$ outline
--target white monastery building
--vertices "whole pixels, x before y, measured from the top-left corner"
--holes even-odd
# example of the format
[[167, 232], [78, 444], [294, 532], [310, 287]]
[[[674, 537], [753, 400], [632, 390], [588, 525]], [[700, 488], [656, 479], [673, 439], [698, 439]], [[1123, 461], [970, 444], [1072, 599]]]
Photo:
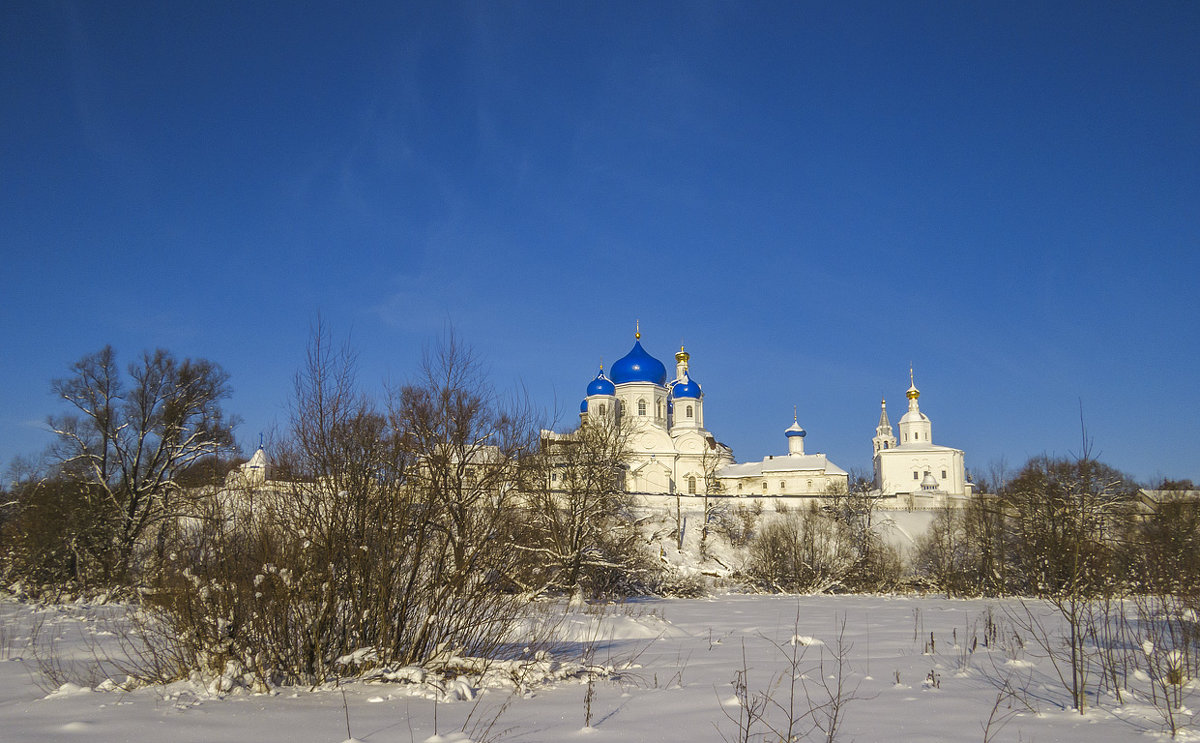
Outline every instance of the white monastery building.
[[908, 505], [942, 505], [950, 499], [961, 499], [971, 494], [972, 486], [966, 479], [963, 450], [933, 444], [930, 419], [919, 409], [919, 393], [910, 367], [910, 386], [907, 391], [908, 409], [898, 424], [899, 438], [894, 435], [887, 413], [886, 400], [881, 401], [881, 413], [873, 443], [873, 464], [875, 484], [883, 496], [890, 496], [906, 501]]
[[[819, 497], [848, 489], [848, 473], [821, 453], [805, 453], [806, 431], [799, 425], [794, 411], [793, 424], [783, 431], [788, 443], [787, 454], [769, 455], [760, 461], [736, 463], [730, 448], [719, 442], [704, 424], [704, 392], [690, 371], [690, 354], [681, 346], [675, 357], [675, 374], [669, 380], [665, 365], [642, 348], [639, 326], [633, 348], [606, 371], [602, 368], [588, 385], [580, 409], [580, 425], [601, 419], [618, 420], [628, 429], [630, 457], [624, 485], [627, 491], [649, 495], [693, 495], [716, 494], [735, 497]], [[893, 433], [884, 402], [873, 443], [875, 491], [885, 507], [932, 507], [960, 500], [970, 494], [972, 486], [966, 480], [963, 450], [933, 444], [930, 419], [920, 410], [911, 368], [908, 410], [899, 423], [899, 439]]]
[[675, 377], [668, 381], [665, 365], [643, 350], [639, 328], [631, 351], [612, 365], [606, 377], [603, 367], [587, 387], [587, 394], [580, 408], [581, 423], [616, 415], [629, 432], [630, 459], [625, 485], [627, 491], [656, 494], [671, 493], [703, 494], [711, 475], [733, 460], [731, 451], [719, 442], [704, 428], [703, 395], [700, 384], [689, 375], [689, 355], [682, 346], [676, 356]]
[[824, 453], [805, 454], [804, 448], [805, 430], [799, 426], [794, 413], [793, 425], [784, 431], [788, 444], [788, 454], [780, 456], [769, 455], [761, 461], [727, 465], [718, 473], [724, 494], [737, 496], [772, 496], [819, 495], [848, 491], [848, 473], [828, 460]]
[[788, 442], [788, 454], [736, 465], [731, 450], [719, 441], [704, 427], [703, 394], [700, 384], [689, 373], [690, 356], [682, 346], [676, 356], [675, 378], [668, 380], [665, 366], [643, 349], [639, 327], [632, 350], [612, 365], [606, 377], [603, 367], [589, 385], [580, 409], [581, 424], [602, 417], [620, 416], [622, 424], [629, 428], [630, 462], [625, 484], [627, 491], [648, 494], [695, 494], [718, 493], [731, 496], [793, 496], [820, 495], [847, 486], [847, 472], [829, 461], [824, 454], [805, 454], [804, 445], [805, 432], [796, 421], [784, 432]]

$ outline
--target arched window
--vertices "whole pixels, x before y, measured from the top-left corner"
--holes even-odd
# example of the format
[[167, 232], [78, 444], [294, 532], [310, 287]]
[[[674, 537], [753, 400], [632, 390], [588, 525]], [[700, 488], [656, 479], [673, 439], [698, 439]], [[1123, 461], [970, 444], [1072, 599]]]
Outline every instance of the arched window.
[[686, 405], [686, 417], [690, 419], [693, 418], [694, 411], [692, 405]]
[[743, 484], [739, 482], [737, 485], [737, 491], [740, 492], [743, 490]]
[[780, 491], [781, 493], [785, 491], [786, 486], [784, 481], [780, 481]]
[[768, 484], [765, 480], [762, 484], [762, 489], [764, 493], [766, 493], [768, 488]]
[[599, 415], [601, 415], [601, 416], [605, 415], [606, 410], [606, 406], [604, 404], [600, 404], [598, 410]]
[[661, 401], [656, 403], [656, 418], [661, 419], [662, 417], [662, 405]]
[[[889, 442], [885, 441], [883, 443], [883, 448], [888, 450], [889, 446]], [[603, 405], [600, 410], [603, 411]]]
[[689, 476], [687, 481], [688, 485], [688, 494], [696, 494], [696, 478], [693, 476]]
[[646, 404], [645, 400], [638, 400], [638, 416], [646, 416]]

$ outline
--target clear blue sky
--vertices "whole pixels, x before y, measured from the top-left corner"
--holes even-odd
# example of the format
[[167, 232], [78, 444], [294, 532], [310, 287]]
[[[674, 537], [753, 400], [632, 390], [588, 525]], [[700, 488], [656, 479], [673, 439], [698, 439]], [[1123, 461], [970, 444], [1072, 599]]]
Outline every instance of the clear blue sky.
[[597, 366], [627, 353], [639, 318], [646, 348], [669, 365], [682, 339], [706, 394], [706, 424], [745, 461], [782, 451], [795, 404], [811, 450], [827, 452], [842, 467], [867, 468], [881, 394], [898, 420], [912, 362], [937, 442], [965, 449], [969, 468], [1079, 450], [1079, 400], [1100, 458], [1138, 477], [1200, 477], [1200, 2], [558, 3], [6, 2], [0, 7], [0, 461], [43, 448], [45, 415], [60, 411], [48, 387], [78, 357], [111, 342], [125, 360], [153, 346], [220, 362], [231, 374], [243, 446], [285, 421], [290, 385], [316, 314], [359, 349], [363, 383], [373, 390], [411, 375], [424, 344], [450, 325], [484, 357], [499, 388], [522, 386], [567, 427]]

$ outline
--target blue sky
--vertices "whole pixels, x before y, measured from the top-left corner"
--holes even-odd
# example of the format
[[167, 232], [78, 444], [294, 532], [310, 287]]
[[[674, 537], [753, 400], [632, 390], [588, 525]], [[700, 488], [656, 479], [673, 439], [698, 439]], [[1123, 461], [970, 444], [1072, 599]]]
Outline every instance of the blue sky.
[[127, 361], [148, 347], [213, 359], [230, 371], [243, 445], [286, 421], [289, 389], [316, 315], [359, 350], [362, 383], [371, 390], [412, 375], [423, 345], [451, 327], [484, 358], [499, 389], [523, 388], [564, 427], [572, 424], [587, 381], [629, 350], [640, 318], [645, 348], [668, 364], [682, 340], [705, 392], [706, 425], [744, 461], [787, 450], [782, 433], [797, 406], [810, 451], [825, 451], [840, 466], [867, 469], [881, 394], [898, 420], [911, 361], [936, 442], [965, 449], [969, 468], [1079, 450], [1079, 403], [1100, 458], [1140, 478], [1200, 478], [1200, 351], [1196, 318], [1200, 316], [1200, 4], [1195, 2], [839, 3], [48, 3], [15, 1], [0, 6], [0, 263], [0, 461], [35, 452], [49, 442], [40, 422], [59, 409], [48, 387], [77, 358], [110, 342]]

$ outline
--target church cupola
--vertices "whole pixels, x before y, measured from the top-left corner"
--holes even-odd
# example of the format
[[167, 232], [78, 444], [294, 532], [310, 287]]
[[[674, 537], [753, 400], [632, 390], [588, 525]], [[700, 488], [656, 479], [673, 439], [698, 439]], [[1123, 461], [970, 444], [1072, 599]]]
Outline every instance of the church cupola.
[[592, 416], [608, 418], [616, 414], [618, 404], [615, 386], [611, 380], [604, 374], [602, 363], [598, 375], [587, 385], [586, 396], [581, 405], [580, 410], [581, 422], [585, 422]]
[[614, 384], [616, 397], [619, 401], [619, 415], [628, 417], [631, 425], [644, 426], [666, 429], [668, 425], [668, 402], [667, 373], [664, 364], [652, 356], [641, 346], [640, 322], [636, 327], [634, 347], [623, 357], [613, 364], [610, 370], [610, 380]]
[[886, 407], [886, 399], [881, 399], [881, 415], [876, 430], [876, 434], [873, 439], [874, 449], [874, 453], [878, 453], [882, 450], [890, 449], [895, 447], [897, 442], [896, 438], [893, 434]]
[[920, 411], [918, 401], [920, 393], [915, 384], [912, 368], [910, 366], [910, 387], [905, 394], [908, 399], [908, 410], [899, 422], [900, 440], [900, 445], [932, 445], [931, 428], [931, 422], [927, 416]]
[[596, 395], [615, 395], [615, 386], [611, 380], [605, 376], [603, 369], [603, 364], [601, 364], [599, 372], [594, 380], [587, 386], [587, 396], [590, 397]]
[[804, 455], [804, 440], [806, 432], [799, 424], [794, 410], [794, 420], [792, 425], [785, 430], [785, 435], [788, 441], [788, 451], [789, 455]]
[[635, 344], [630, 352], [613, 364], [611, 370], [611, 381], [616, 385], [635, 383], [648, 383], [660, 386], [665, 386], [666, 381], [666, 370], [664, 365], [644, 350], [640, 342], [640, 323], [635, 334]]
[[677, 377], [670, 383], [671, 423], [672, 429], [697, 429], [703, 427], [702, 404], [702, 389], [698, 382], [690, 377], [688, 369], [690, 356], [681, 345], [680, 351], [675, 354]]

